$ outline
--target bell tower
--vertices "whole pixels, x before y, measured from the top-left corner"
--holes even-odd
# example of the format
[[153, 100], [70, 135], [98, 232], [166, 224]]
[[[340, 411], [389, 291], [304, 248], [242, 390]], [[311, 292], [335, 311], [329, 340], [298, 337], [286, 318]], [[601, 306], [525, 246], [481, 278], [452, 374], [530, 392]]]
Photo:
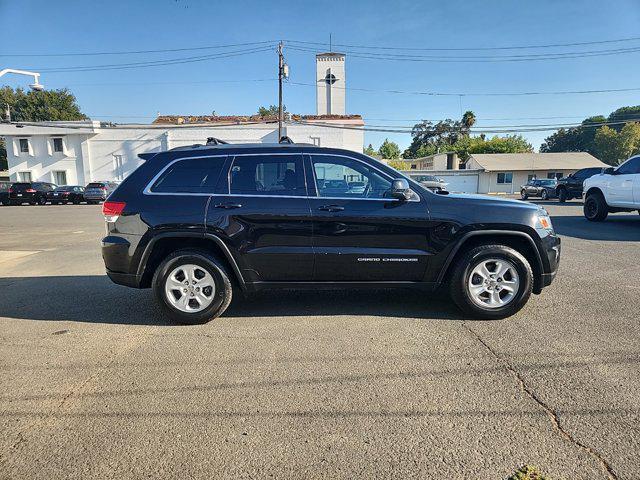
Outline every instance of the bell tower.
[[345, 55], [340, 53], [329, 52], [316, 54], [316, 85], [317, 115], [345, 115], [346, 111], [345, 106]]

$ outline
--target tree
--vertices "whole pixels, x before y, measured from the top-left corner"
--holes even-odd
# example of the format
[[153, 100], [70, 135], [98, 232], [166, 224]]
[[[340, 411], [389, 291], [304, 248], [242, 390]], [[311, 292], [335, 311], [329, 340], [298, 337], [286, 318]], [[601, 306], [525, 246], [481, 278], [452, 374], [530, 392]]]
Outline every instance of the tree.
[[607, 118], [601, 115], [586, 118], [582, 123], [580, 127], [562, 128], [550, 136], [546, 138], [540, 149], [541, 152], [555, 152], [582, 151], [595, 154], [594, 140], [596, 132], [600, 124], [607, 122]]
[[634, 154], [640, 152], [640, 124], [636, 123], [628, 123], [618, 132], [611, 127], [605, 126], [599, 129], [596, 133], [594, 142], [598, 158], [610, 165], [617, 165]]
[[[15, 89], [5, 86], [0, 89], [0, 109], [3, 113], [8, 104], [12, 121], [64, 121], [83, 120], [87, 118], [81, 111], [73, 94], [66, 89], [25, 92], [22, 88]], [[0, 169], [7, 168], [6, 150], [4, 142], [0, 141]]]
[[367, 148], [364, 149], [364, 154], [371, 156], [373, 156], [377, 154], [376, 150], [373, 148], [372, 144], [369, 144]]
[[399, 147], [395, 142], [391, 142], [387, 139], [386, 139], [379, 148], [378, 153], [383, 159], [400, 159], [400, 151]]
[[408, 166], [407, 162], [405, 162], [395, 159], [397, 160], [389, 160], [387, 161], [387, 165], [397, 170], [407, 170], [407, 166]]
[[461, 159], [465, 161], [473, 154], [492, 153], [526, 153], [533, 152], [533, 146], [527, 142], [525, 138], [519, 135], [509, 135], [501, 137], [497, 135], [487, 140], [484, 136], [474, 137], [464, 137], [451, 147], [450, 150], [456, 152]]
[[403, 158], [416, 158], [429, 155], [440, 152], [450, 151], [450, 147], [456, 143], [462, 138], [469, 136], [471, 127], [475, 124], [476, 119], [475, 114], [471, 111], [466, 111], [460, 120], [456, 121], [449, 119], [435, 123], [426, 120], [414, 125], [412, 132], [412, 143], [403, 153]]
[[[270, 105], [269, 107], [259, 106], [257, 114], [261, 117], [278, 117], [279, 113], [279, 109], [277, 105]], [[286, 107], [287, 106], [283, 105], [283, 114], [287, 112]]]

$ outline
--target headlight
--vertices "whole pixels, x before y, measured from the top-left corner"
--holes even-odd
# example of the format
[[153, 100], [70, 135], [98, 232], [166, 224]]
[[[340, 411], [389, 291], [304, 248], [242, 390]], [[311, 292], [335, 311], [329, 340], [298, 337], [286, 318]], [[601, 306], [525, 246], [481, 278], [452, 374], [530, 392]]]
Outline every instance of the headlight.
[[547, 211], [541, 208], [537, 213], [536, 222], [536, 230], [552, 233], [554, 232], [552, 224], [551, 219]]

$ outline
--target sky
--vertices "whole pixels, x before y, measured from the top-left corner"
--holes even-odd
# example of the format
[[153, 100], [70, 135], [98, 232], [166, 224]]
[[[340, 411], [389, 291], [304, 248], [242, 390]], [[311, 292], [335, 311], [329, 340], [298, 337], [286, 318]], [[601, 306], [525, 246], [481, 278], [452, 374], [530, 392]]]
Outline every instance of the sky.
[[[460, 49], [580, 43], [640, 37], [640, 0], [594, 1], [551, 0], [521, 1], [321, 1], [230, 1], [162, 0], [146, 1], [60, 1], [0, 0], [0, 68], [36, 69], [46, 88], [68, 88], [75, 94], [83, 112], [94, 119], [128, 123], [150, 123], [157, 114], [203, 115], [214, 111], [219, 115], [255, 114], [259, 105], [277, 104], [277, 56], [274, 45], [282, 39], [291, 78], [284, 88], [284, 102], [290, 113], [315, 114], [315, 87], [296, 83], [315, 83], [315, 52], [327, 51], [330, 34], [336, 51], [346, 51], [346, 86], [374, 91], [347, 90], [347, 114], [362, 114], [367, 124], [408, 128], [421, 119], [459, 118], [464, 111], [473, 110], [480, 126], [576, 123], [593, 114], [607, 114], [621, 106], [640, 104], [640, 39], [625, 42], [532, 49], [431, 51], [423, 49]], [[639, 46], [637, 52], [551, 60], [495, 61], [496, 56], [628, 49]], [[220, 56], [190, 63], [93, 71], [49, 71], [68, 67], [110, 65], [216, 55]], [[639, 88], [637, 91], [611, 93], [513, 96], [485, 96], [472, 94], [620, 89]], [[409, 133], [366, 132], [365, 143], [378, 147], [386, 137], [405, 148], [412, 141]], [[227, 47], [157, 53], [57, 56], [51, 54], [107, 53], [167, 49], [186, 49], [234, 44]], [[14, 75], [1, 77], [0, 85], [27, 86], [30, 79]], [[537, 150], [550, 131], [522, 133]], [[391, 93], [384, 90], [465, 94], [444, 96]], [[371, 47], [369, 58], [357, 57], [354, 45]], [[466, 61], [450, 61], [455, 56], [464, 56]]]

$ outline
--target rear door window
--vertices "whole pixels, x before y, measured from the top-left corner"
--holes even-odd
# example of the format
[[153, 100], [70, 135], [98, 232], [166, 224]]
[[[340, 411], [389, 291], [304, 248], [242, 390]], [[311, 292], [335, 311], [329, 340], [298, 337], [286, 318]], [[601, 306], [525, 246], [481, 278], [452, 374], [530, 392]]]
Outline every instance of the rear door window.
[[211, 157], [209, 158], [196, 158], [179, 160], [169, 166], [157, 180], [151, 188], [151, 191], [155, 193], [212, 193], [224, 165], [224, 157]]
[[105, 185], [102, 183], [92, 182], [94, 183], [89, 183], [86, 188], [101, 188]]
[[306, 196], [306, 190], [301, 155], [274, 155], [251, 155], [235, 157], [229, 176], [229, 193], [239, 195], [290, 196]]

